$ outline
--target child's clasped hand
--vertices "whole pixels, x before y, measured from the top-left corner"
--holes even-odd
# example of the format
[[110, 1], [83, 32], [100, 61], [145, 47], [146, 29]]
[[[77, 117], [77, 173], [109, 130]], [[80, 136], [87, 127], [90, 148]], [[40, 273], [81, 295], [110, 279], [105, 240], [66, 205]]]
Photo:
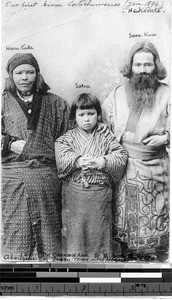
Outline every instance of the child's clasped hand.
[[94, 158], [96, 157], [92, 157], [82, 156], [84, 157], [79, 157], [76, 162], [77, 168], [82, 168], [82, 170], [96, 169], [101, 170], [104, 165], [104, 158], [102, 157]]

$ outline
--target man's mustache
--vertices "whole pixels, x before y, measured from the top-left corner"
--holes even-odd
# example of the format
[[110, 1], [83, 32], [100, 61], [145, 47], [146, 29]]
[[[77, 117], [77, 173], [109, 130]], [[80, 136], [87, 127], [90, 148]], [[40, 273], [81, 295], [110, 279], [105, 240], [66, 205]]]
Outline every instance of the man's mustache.
[[146, 89], [153, 88], [153, 90], [156, 90], [157, 86], [157, 81], [156, 76], [155, 74], [151, 74], [144, 72], [137, 74], [133, 74], [130, 79], [130, 82], [132, 86], [135, 90], [141, 90]]
[[156, 78], [155, 74], [153, 73], [149, 74], [151, 73], [141, 72], [137, 74], [132, 74], [132, 78], [144, 78], [142, 77], [149, 78]]

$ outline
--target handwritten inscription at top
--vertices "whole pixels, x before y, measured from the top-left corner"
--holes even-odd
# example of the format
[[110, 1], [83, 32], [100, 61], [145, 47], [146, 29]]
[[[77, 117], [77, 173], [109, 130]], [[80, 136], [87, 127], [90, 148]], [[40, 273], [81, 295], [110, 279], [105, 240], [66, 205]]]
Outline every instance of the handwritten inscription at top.
[[9, 1], [6, 3], [6, 7], [17, 8], [21, 7], [25, 9], [39, 7], [62, 7], [62, 4], [60, 3], [52, 3], [51, 1], [45, 0], [44, 2], [40, 4], [41, 3], [36, 1], [34, 2], [25, 1], [21, 3], [13, 3], [13, 1]]
[[105, 2], [97, 2], [93, 0], [73, 0], [69, 2], [68, 5], [69, 6], [75, 7], [78, 6], [85, 7], [83, 6], [88, 7], [88, 6], [93, 7], [120, 7], [120, 2], [115, 2], [114, 0]]
[[122, 8], [122, 13], [157, 13], [161, 13], [163, 10], [163, 0], [149, 1], [145, 0], [135, 1], [126, 0], [123, 5]]
[[80, 8], [87, 7], [93, 7], [111, 8], [109, 7], [116, 8], [120, 8], [122, 13], [159, 13], [164, 12], [164, 8], [163, 5], [164, 1], [162, 0], [151, 1], [145, 0], [134, 1], [128, 0], [69, 0], [65, 1], [61, 0], [39, 0], [35, 1], [33, 0], [23, 1], [23, 2], [19, 0], [11, 0], [9, 1], [8, 1], [4, 4], [6, 8], [28, 9], [38, 8], [60, 8], [64, 6], [67, 6], [72, 8], [77, 7], [82, 7]]
[[120, 7], [120, 1], [113, 0], [109, 1], [110, 0], [106, 1], [98, 0], [100, 1], [94, 0], [69, 0], [69, 2], [63, 2], [63, 0], [55, 0], [33, 1], [15, 2], [12, 0], [11, 1], [7, 1], [5, 5], [8, 8], [17, 8], [21, 7], [25, 9], [39, 7], [61, 7], [66, 5], [69, 7]]

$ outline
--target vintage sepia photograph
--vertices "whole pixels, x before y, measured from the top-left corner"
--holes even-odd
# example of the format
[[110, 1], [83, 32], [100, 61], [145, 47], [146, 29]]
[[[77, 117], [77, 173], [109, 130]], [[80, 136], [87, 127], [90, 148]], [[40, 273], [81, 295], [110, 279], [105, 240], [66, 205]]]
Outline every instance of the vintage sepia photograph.
[[1, 244], [0, 257], [1, 263], [22, 263], [30, 262], [71, 263], [104, 264], [109, 263], [113, 265], [121, 263], [133, 264], [142, 263], [152, 264], [152, 268], [159, 263], [167, 264], [171, 263], [170, 252], [171, 233], [170, 228], [170, 122], [171, 69], [171, 0], [148, 1], [110, 0], [2, 0], [1, 90], [2, 92], [1, 109], [2, 120], [1, 127]]

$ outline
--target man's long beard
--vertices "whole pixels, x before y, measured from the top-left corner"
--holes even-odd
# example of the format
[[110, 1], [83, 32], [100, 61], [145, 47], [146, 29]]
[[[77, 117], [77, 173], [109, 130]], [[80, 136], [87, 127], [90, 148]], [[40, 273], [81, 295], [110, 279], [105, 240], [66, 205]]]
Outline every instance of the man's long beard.
[[127, 85], [128, 89], [128, 102], [130, 110], [134, 112], [141, 112], [145, 110], [151, 111], [154, 105], [155, 101], [155, 94], [157, 89], [159, 85], [159, 83], [154, 74], [142, 73], [138, 74], [133, 74], [129, 81]]

